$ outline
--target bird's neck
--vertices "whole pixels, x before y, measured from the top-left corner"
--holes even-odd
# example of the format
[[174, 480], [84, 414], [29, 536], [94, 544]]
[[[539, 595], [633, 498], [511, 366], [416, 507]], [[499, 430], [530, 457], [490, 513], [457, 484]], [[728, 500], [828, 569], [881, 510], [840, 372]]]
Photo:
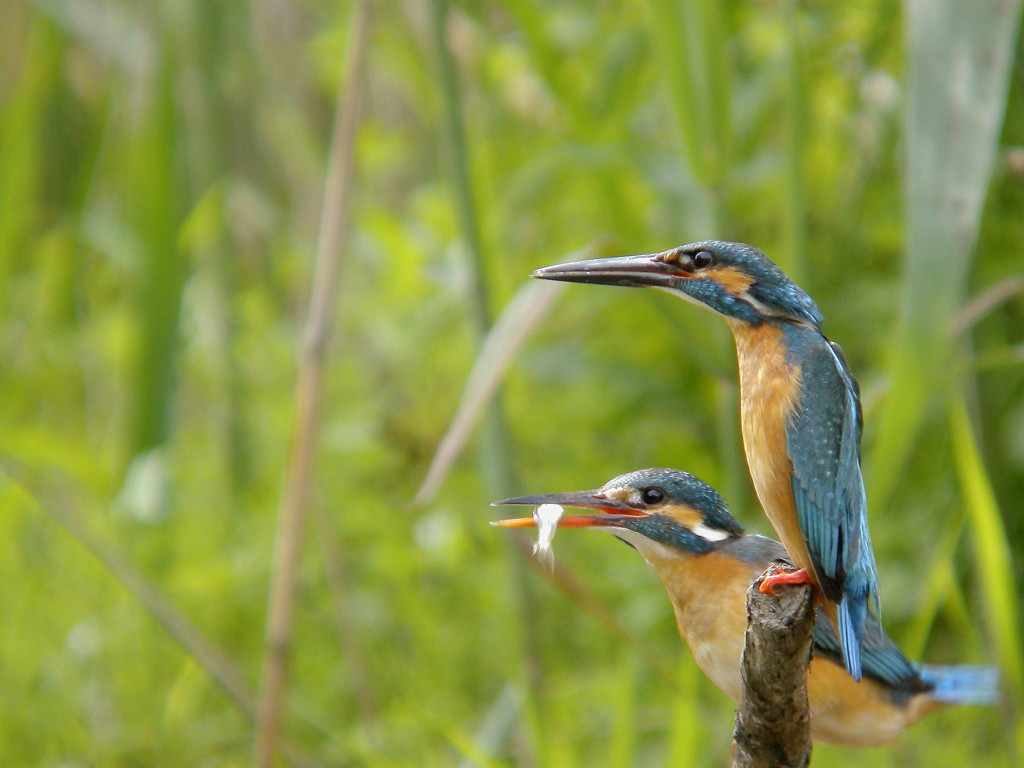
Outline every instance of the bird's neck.
[[756, 574], [749, 565], [716, 550], [703, 555], [682, 556], [669, 560], [651, 562], [665, 587], [673, 606], [679, 631], [701, 669], [717, 686], [734, 699], [739, 695], [739, 668], [746, 622], [745, 601], [746, 591]]

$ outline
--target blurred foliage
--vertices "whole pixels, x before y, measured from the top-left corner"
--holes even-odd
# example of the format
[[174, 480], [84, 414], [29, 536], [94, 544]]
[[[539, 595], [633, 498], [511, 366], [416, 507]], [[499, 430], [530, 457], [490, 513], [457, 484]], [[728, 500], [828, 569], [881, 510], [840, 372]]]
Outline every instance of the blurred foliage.
[[[562, 534], [559, 562], [643, 642], [628, 644], [518, 562], [507, 533], [491, 530], [487, 461], [506, 460], [522, 493], [591, 488], [624, 471], [655, 464], [687, 468], [720, 488], [749, 528], [764, 532], [739, 453], [733, 350], [725, 328], [705, 313], [655, 292], [570, 287], [526, 345], [504, 383], [504, 459], [470, 448], [429, 504], [409, 504], [457, 404], [480, 340], [473, 285], [484, 285], [495, 317], [531, 271], [595, 242], [605, 254], [649, 251], [708, 236], [744, 240], [765, 249], [815, 297], [862, 383], [866, 413], [865, 462], [870, 471], [898, 461], [901, 470], [871, 514], [888, 631], [928, 662], [1002, 662], [1009, 692], [998, 716], [972, 708], [939, 711], [909, 731], [897, 751], [815, 750], [814, 765], [1018, 765], [1024, 732], [1019, 706], [1024, 470], [1024, 227], [1024, 56], [1017, 50], [1018, 16], [1009, 9], [1010, 82], [992, 170], [982, 178], [979, 235], [956, 253], [968, 265], [946, 318], [923, 332], [943, 361], [943, 382], [916, 381], [924, 401], [900, 454], [879, 453], [876, 422], [890, 394], [901, 305], [930, 301], [928, 279], [905, 280], [907, 151], [919, 140], [906, 120], [908, 47], [902, 6], [891, 0], [853, 2], [669, 0], [378, 3], [358, 151], [357, 200], [330, 357], [311, 534], [306, 549], [285, 732], [320, 765], [707, 765], [727, 762], [732, 705], [699, 674], [677, 638], [667, 599], [640, 557], [602, 536]], [[4, 765], [244, 765], [251, 751], [252, 721], [210, 678], [216, 665], [173, 632], [171, 605], [253, 686], [259, 673], [279, 491], [290, 432], [298, 334], [305, 315], [330, 126], [351, 7], [346, 3], [43, 0], [6, 6], [0, 49], [0, 433], [5, 626], [0, 635]], [[458, 209], [444, 77], [430, 19], [437, 8], [452, 61], [472, 222]], [[477, 228], [479, 261], [468, 258], [466, 226]], [[146, 588], [162, 594], [167, 605], [139, 601]]]

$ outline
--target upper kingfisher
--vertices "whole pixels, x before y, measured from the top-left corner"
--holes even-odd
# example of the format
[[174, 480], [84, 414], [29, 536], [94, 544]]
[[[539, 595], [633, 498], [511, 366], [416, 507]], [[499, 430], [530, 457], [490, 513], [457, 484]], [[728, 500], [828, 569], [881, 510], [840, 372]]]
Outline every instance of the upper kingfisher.
[[[777, 541], [756, 535], [745, 535], [716, 490], [696, 477], [676, 469], [653, 468], [620, 475], [596, 490], [506, 499], [494, 505], [531, 505], [552, 504], [593, 509], [601, 513], [560, 517], [558, 527], [582, 527], [606, 530], [634, 547], [654, 569], [665, 587], [674, 608], [678, 630], [704, 673], [726, 694], [738, 701], [741, 686], [740, 665], [746, 626], [746, 591], [756, 577], [776, 561], [785, 561], [787, 552]], [[993, 704], [997, 694], [997, 672], [986, 666], [936, 666], [912, 664], [883, 631], [873, 616], [867, 616], [863, 634], [862, 655], [864, 678], [857, 683], [842, 670], [836, 633], [820, 607], [812, 633], [812, 655], [807, 680], [812, 736], [817, 741], [855, 747], [890, 746], [904, 729], [943, 703]], [[534, 517], [497, 521], [502, 526], [535, 526]]]
[[869, 599], [880, 614], [877, 570], [868, 529], [865, 492], [860, 463], [862, 420], [858, 385], [848, 368], [840, 348], [822, 334], [823, 317], [813, 300], [758, 249], [740, 242], [700, 241], [654, 254], [577, 261], [541, 268], [532, 273], [532, 277], [560, 281], [657, 288], [707, 308], [724, 317], [733, 334], [738, 354], [742, 437], [747, 461], [758, 499], [799, 571], [767, 578], [762, 588], [769, 592], [776, 583], [806, 579], [821, 589], [829, 614], [837, 624], [846, 668], [855, 680], [860, 680], [863, 637]]

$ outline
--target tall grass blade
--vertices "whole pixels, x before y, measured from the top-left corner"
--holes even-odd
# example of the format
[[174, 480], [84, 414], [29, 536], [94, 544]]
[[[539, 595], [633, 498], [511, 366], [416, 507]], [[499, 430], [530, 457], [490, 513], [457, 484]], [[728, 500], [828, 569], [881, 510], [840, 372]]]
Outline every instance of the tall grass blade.
[[[10, 477], [0, 474], [0, 507], [8, 511], [17, 508], [34, 511], [50, 517], [109, 571], [121, 586], [135, 597], [169, 634], [195, 661], [215, 683], [241, 714], [250, 720], [255, 721], [257, 710], [256, 698], [244, 676], [232, 660], [213, 644], [184, 614], [180, 612], [160, 589], [120, 553], [103, 542], [75, 515], [58, 507], [41, 503], [30, 491]], [[290, 742], [284, 740], [281, 747], [293, 764], [307, 768], [317, 768], [321, 763]]]
[[1021, 0], [965, 4], [956, 0], [908, 0], [906, 6], [908, 101], [906, 115], [906, 252], [899, 330], [890, 352], [889, 366], [891, 385], [871, 457], [868, 489], [873, 509], [883, 508], [900, 477], [930, 405], [938, 398], [944, 398], [950, 383], [946, 374], [951, 356], [949, 319], [957, 314], [963, 302], [968, 271], [995, 156], [997, 141], [1005, 110], [1011, 63], [1019, 27]]
[[0, 495], [6, 499], [5, 508], [18, 507], [37, 510], [55, 520], [83, 547], [93, 555], [128, 591], [132, 593], [211, 676], [238, 708], [250, 719], [255, 716], [255, 700], [249, 685], [230, 660], [211, 644], [187, 618], [177, 611], [155, 585], [135, 569], [133, 565], [119, 553], [103, 544], [77, 517], [58, 508], [40, 503], [28, 490], [8, 477], [0, 475]]
[[131, 390], [134, 396], [131, 429], [130, 456], [136, 457], [165, 443], [175, 385], [181, 303], [187, 267], [179, 246], [179, 226], [182, 214], [182, 190], [179, 183], [177, 141], [178, 119], [171, 79], [163, 69], [171, 66], [166, 51], [157, 51], [152, 80], [140, 82], [139, 87], [145, 90], [148, 112], [139, 122], [138, 128], [129, 145], [122, 183], [127, 215], [141, 249], [137, 256], [140, 270], [135, 299], [136, 328], [134, 369]]
[[444, 736], [449, 742], [460, 754], [462, 758], [461, 764], [472, 766], [476, 768], [506, 768], [506, 764], [487, 755], [483, 748], [477, 744], [469, 734], [454, 728], [449, 728], [445, 730]]
[[713, 169], [703, 148], [703, 136], [697, 110], [698, 100], [693, 68], [689, 63], [687, 42], [680, 4], [666, 0], [650, 0], [647, 4], [650, 21], [651, 38], [659, 65], [659, 75], [677, 126], [688, 166], [698, 180], [708, 182], [713, 176]]
[[[490, 330], [491, 320], [487, 266], [480, 223], [474, 199], [470, 167], [470, 155], [464, 128], [459, 83], [449, 39], [449, 5], [447, 0], [426, 0], [429, 4], [431, 40], [436, 61], [436, 84], [442, 96], [441, 134], [447, 165], [446, 171], [451, 189], [460, 236], [467, 252], [470, 280], [466, 301], [473, 329], [482, 344]], [[513, 494], [514, 472], [510, 455], [511, 441], [504, 412], [501, 391], [497, 388], [484, 411], [481, 435], [481, 458], [487, 489], [494, 499]], [[526, 712], [537, 712], [541, 686], [539, 649], [541, 644], [532, 621], [535, 599], [521, 558], [513, 556], [511, 562], [515, 587], [515, 602], [522, 642], [524, 671], [528, 682]], [[541, 733], [533, 728], [526, 743], [533, 756], [544, 752]]]
[[964, 398], [958, 398], [951, 404], [950, 417], [958, 474], [965, 500], [974, 552], [973, 570], [979, 575], [979, 590], [986, 604], [985, 616], [991, 637], [995, 640], [999, 661], [1007, 688], [1018, 702], [1024, 687], [1024, 648], [1022, 644], [1019, 603], [1014, 587], [1014, 571], [1011, 563], [1009, 542], [990, 479], [985, 469]]
[[[8, 89], [3, 89], [0, 104], [0, 231], [0, 274], [11, 275], [14, 258], [19, 254], [25, 237], [29, 235], [39, 214], [40, 163], [46, 149], [44, 145], [47, 100], [58, 81], [60, 57], [57, 53], [58, 39], [49, 22], [37, 18], [30, 26], [27, 36], [21, 41], [21, 65], [18, 81]], [[0, 298], [5, 294], [0, 286]]]
[[676, 678], [679, 682], [679, 690], [674, 698], [671, 734], [668, 747], [668, 758], [664, 764], [676, 768], [693, 768], [707, 764], [707, 760], [702, 759], [701, 748], [705, 741], [701, 728], [694, 726], [701, 721], [698, 704], [702, 673], [692, 657], [684, 656], [677, 668]]
[[700, 237], [724, 237], [725, 216], [723, 195], [732, 154], [732, 119], [731, 115], [732, 71], [728, 45], [722, 45], [726, 38], [723, 4], [714, 0], [647, 0], [649, 28], [658, 64], [658, 71], [677, 125], [688, 165], [708, 205], [708, 228]]
[[320, 533], [319, 537], [324, 559], [326, 580], [331, 595], [339, 641], [350, 672], [356, 705], [359, 715], [359, 726], [369, 742], [374, 742], [379, 703], [379, 699], [373, 683], [372, 668], [367, 660], [365, 650], [351, 619], [352, 606], [349, 597], [349, 586], [345, 565], [343, 550], [338, 537], [333, 535], [327, 511], [319, 505], [316, 509], [316, 523]]
[[615, 688], [617, 692], [611, 714], [613, 721], [607, 753], [606, 765], [610, 768], [632, 768], [636, 762], [636, 750], [637, 712], [638, 708], [636, 690], [637, 663], [634, 655], [630, 654], [620, 665]]
[[925, 587], [924, 593], [916, 601], [914, 618], [900, 645], [911, 660], [923, 660], [923, 653], [943, 601], [949, 591], [956, 588], [954, 557], [963, 532], [966, 513], [964, 513], [958, 525], [948, 532], [937, 549], [937, 553], [929, 569], [920, 581]]
[[529, 281], [523, 285], [506, 307], [485, 338], [468, 379], [455, 415], [432, 460], [424, 480], [413, 499], [415, 504], [427, 503], [435, 494], [451, 466], [464, 446], [473, 428], [487, 407], [498, 388], [508, 366], [528, 336], [543, 320], [564, 285], [540, 281]]
[[371, 25], [371, 1], [365, 0], [355, 5], [335, 116], [328, 171], [325, 183], [315, 269], [295, 399], [295, 419], [281, 504], [269, 601], [258, 719], [253, 761], [256, 768], [271, 768], [280, 740], [281, 719], [288, 676], [288, 662], [300, 554], [313, 475], [323, 384], [324, 362], [335, 302], [337, 277], [349, 223], [354, 170], [354, 150], [359, 124], [359, 108], [366, 78], [365, 72]]
[[[511, 730], [517, 717], [522, 713], [522, 696], [511, 683], [507, 683], [487, 711], [474, 737], [474, 743], [478, 749], [487, 754], [491, 754], [497, 752]], [[478, 764], [467, 756], [459, 763], [459, 768], [473, 768]]]
[[985, 289], [966, 304], [954, 319], [951, 325], [951, 334], [957, 336], [966, 332], [982, 318], [1004, 303], [1024, 292], [1024, 276], [1011, 276]]
[[[469, 259], [470, 284], [466, 299], [476, 335], [482, 340], [489, 331], [491, 320], [487, 266], [480, 226], [472, 188], [469, 157], [461, 109], [458, 79], [447, 36], [448, 22], [448, 4], [446, 0], [429, 0], [431, 9], [431, 27], [437, 63], [438, 84], [443, 100], [442, 135], [453, 199], [461, 237]], [[510, 494], [513, 484], [513, 471], [508, 456], [508, 432], [499, 391], [486, 410], [482, 439], [482, 458], [490, 492], [497, 498]]]
[[786, 82], [786, 100], [788, 123], [786, 155], [786, 186], [783, 213], [786, 246], [778, 264], [798, 284], [803, 285], [806, 272], [807, 254], [807, 213], [806, 186], [804, 178], [804, 157], [808, 150], [807, 124], [808, 120], [808, 88], [803, 71], [803, 44], [801, 34], [800, 3], [796, 0], [786, 0], [782, 4], [786, 37], [785, 56]]

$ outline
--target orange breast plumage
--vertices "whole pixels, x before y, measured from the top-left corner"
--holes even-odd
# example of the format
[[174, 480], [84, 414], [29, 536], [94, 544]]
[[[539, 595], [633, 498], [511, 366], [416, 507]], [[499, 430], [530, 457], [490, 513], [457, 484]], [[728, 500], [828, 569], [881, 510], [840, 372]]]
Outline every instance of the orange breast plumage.
[[782, 329], [772, 324], [752, 325], [737, 322], [731, 324], [736, 343], [739, 369], [741, 416], [744, 448], [751, 476], [759, 501], [794, 563], [814, 577], [813, 565], [798, 521], [791, 482], [792, 465], [787, 453], [787, 424], [798, 404], [801, 385], [800, 370], [788, 362]]

